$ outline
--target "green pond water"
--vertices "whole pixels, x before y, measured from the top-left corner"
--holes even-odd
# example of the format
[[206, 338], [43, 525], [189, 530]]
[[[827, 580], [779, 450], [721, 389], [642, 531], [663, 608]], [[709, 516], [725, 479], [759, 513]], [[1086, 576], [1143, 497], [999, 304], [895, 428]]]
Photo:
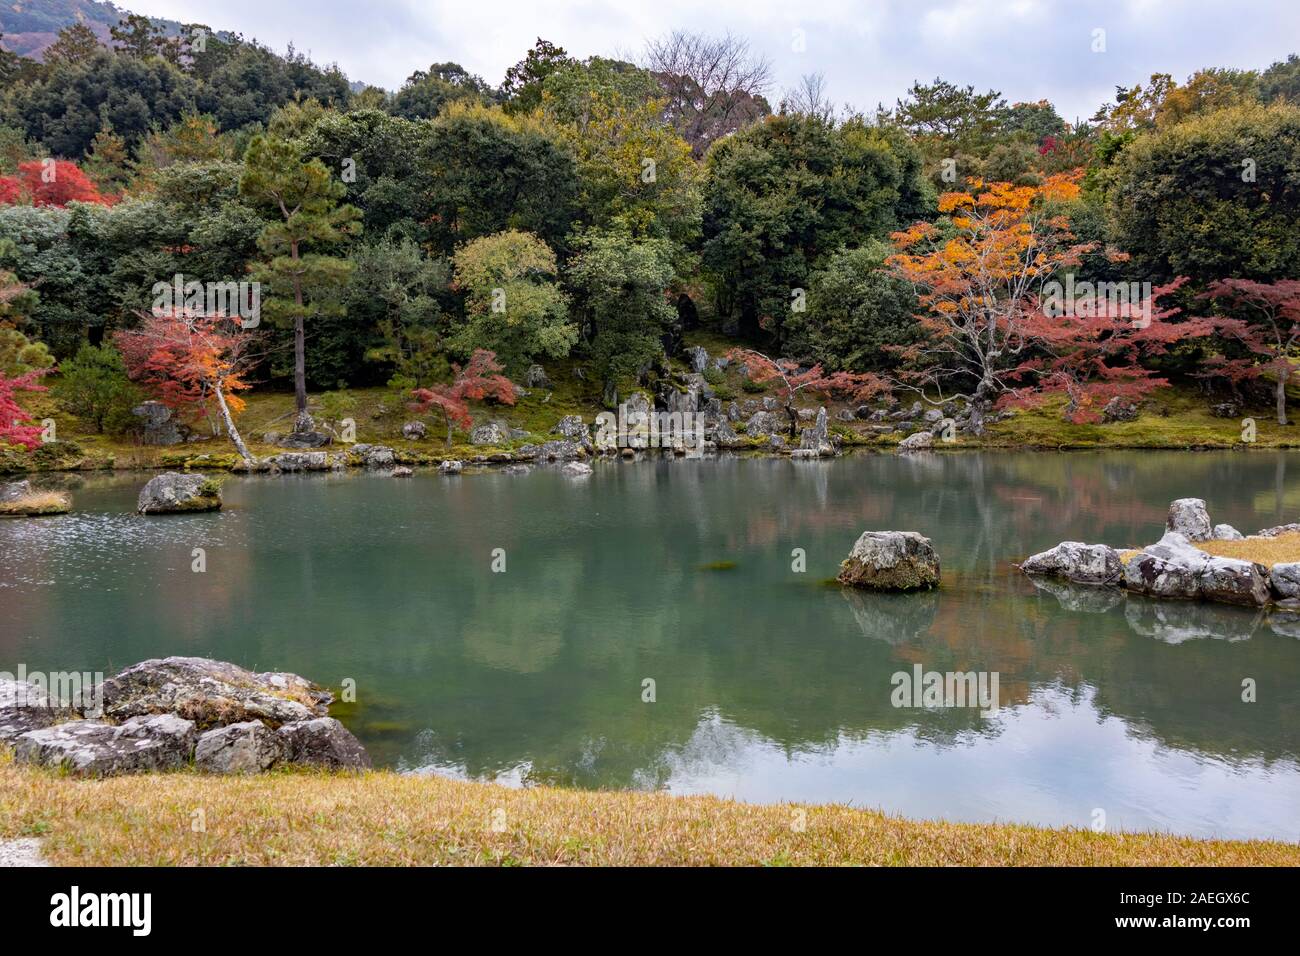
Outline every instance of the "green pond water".
[[[1038, 589], [1010, 563], [1065, 539], [1139, 546], [1158, 539], [1171, 498], [1206, 497], [1213, 518], [1247, 531], [1300, 518], [1300, 454], [1111, 452], [854, 456], [828, 462], [740, 459], [600, 463], [589, 479], [566, 478], [556, 470], [400, 479], [362, 474], [230, 478], [220, 514], [141, 518], [130, 513], [147, 473], [88, 477], [74, 490], [75, 513], [65, 517], [0, 521], [0, 669], [103, 671], [170, 654], [212, 656], [259, 670], [292, 670], [335, 689], [355, 680], [357, 702], [333, 708], [383, 766], [507, 782], [714, 793], [755, 801], [835, 801], [922, 818], [1090, 826], [1102, 811], [1107, 828], [1300, 841], [1300, 620], [1222, 606], [1156, 603], [1115, 593]], [[918, 530], [931, 537], [944, 565], [938, 593], [881, 597], [826, 584], [864, 529]], [[997, 672], [1001, 709], [986, 717], [973, 708], [895, 708], [892, 675], [922, 670]], [[192, 571], [192, 549], [205, 549], [206, 572]], [[1255, 681], [1256, 702], [1242, 702], [1244, 679]], [[806, 554], [806, 572], [792, 571], [795, 548]], [[493, 572], [495, 549], [504, 549], [505, 573]]]

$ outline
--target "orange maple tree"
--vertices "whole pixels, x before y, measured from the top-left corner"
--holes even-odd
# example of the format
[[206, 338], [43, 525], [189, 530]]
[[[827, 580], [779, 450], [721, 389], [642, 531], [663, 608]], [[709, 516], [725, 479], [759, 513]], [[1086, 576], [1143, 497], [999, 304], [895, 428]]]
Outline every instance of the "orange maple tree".
[[238, 394], [252, 386], [245, 378], [255, 361], [251, 351], [257, 336], [243, 327], [237, 317], [212, 314], [191, 314], [183, 310], [158, 310], [139, 313], [142, 322], [138, 328], [116, 332], [113, 341], [123, 356], [130, 378], [150, 388], [168, 407], [197, 410], [211, 418], [207, 403], [210, 398], [215, 400], [227, 433], [243, 458], [250, 462], [252, 458], [235, 425], [234, 419], [246, 406]]
[[10, 205], [25, 201], [37, 206], [51, 206], [61, 208], [74, 201], [110, 206], [116, 201], [114, 197], [102, 195], [94, 183], [75, 163], [64, 160], [34, 160], [19, 164], [16, 177], [0, 177], [0, 204]]

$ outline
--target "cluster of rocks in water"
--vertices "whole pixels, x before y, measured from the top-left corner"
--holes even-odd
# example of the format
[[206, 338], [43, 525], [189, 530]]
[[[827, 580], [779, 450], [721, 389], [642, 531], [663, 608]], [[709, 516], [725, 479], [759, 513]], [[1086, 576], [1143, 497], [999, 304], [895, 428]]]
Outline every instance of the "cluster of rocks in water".
[[[1228, 524], [1212, 525], [1204, 500], [1188, 497], [1171, 502], [1164, 536], [1156, 543], [1137, 550], [1120, 550], [1107, 545], [1068, 541], [1026, 559], [1019, 567], [1027, 574], [1061, 580], [1071, 584], [1123, 590], [1162, 599], [1199, 600], [1258, 607], [1271, 604], [1300, 609], [1300, 563], [1278, 563], [1268, 567], [1247, 559], [1216, 556], [1196, 546], [1195, 542], [1244, 540], [1246, 536]], [[1255, 537], [1266, 538], [1300, 531], [1300, 523], [1261, 530]]]
[[285, 765], [305, 765], [339, 769], [362, 769], [372, 765], [364, 747], [339, 721], [327, 715], [333, 696], [295, 673], [254, 673], [230, 663], [190, 657], [170, 657], [141, 662], [114, 676], [76, 702], [55, 701], [38, 685], [0, 678], [0, 742], [13, 748], [15, 761], [95, 776], [190, 767], [210, 773], [254, 773]]

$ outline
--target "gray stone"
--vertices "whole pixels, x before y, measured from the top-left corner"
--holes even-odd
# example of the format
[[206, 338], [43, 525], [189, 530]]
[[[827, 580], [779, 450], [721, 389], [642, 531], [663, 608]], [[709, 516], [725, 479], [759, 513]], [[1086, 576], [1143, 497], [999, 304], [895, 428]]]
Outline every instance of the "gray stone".
[[1125, 589], [1166, 599], [1198, 599], [1201, 594], [1199, 572], [1186, 564], [1178, 563], [1144, 552], [1132, 557], [1124, 567], [1123, 580]]
[[407, 422], [402, 426], [402, 434], [405, 439], [413, 441], [422, 440], [427, 436], [427, 427], [425, 423], [421, 421], [416, 420]]
[[560, 435], [564, 438], [580, 441], [589, 438], [589, 430], [580, 415], [568, 415], [561, 418], [551, 432]]
[[1300, 599], [1300, 563], [1287, 562], [1273, 565], [1269, 571], [1269, 583], [1274, 594], [1283, 599]]
[[285, 472], [325, 471], [330, 469], [329, 455], [325, 452], [287, 452], [261, 459], [261, 463], [269, 468]]
[[473, 428], [470, 433], [470, 443], [477, 446], [488, 445], [500, 445], [506, 442], [507, 438], [505, 430], [499, 423], [491, 422]]
[[438, 469], [439, 473], [447, 475], [458, 475], [462, 473], [463, 467], [463, 462], [455, 459], [447, 459], [439, 463]]
[[1080, 542], [1066, 541], [1049, 550], [1030, 556], [1020, 566], [1022, 571], [1028, 574], [1060, 578], [1078, 584], [1106, 585], [1118, 583], [1122, 576], [1123, 570], [1118, 553], [1111, 547], [1104, 545], [1091, 545]]
[[0, 677], [0, 742], [9, 742], [21, 734], [50, 726], [66, 716], [62, 709], [52, 703], [44, 690], [34, 684]]
[[769, 411], [758, 411], [753, 414], [746, 425], [746, 435], [753, 437], [762, 437], [781, 430], [776, 417]]
[[324, 717], [311, 720], [285, 724], [275, 732], [280, 739], [282, 759], [287, 762], [338, 769], [343, 768], [359, 769], [371, 767], [371, 759], [356, 737], [334, 718]]
[[859, 537], [848, 557], [842, 564], [837, 580], [846, 585], [876, 590], [907, 591], [938, 587], [940, 579], [939, 559], [929, 539], [915, 532], [883, 531], [866, 531]]
[[835, 449], [830, 439], [828, 428], [828, 417], [825, 407], [821, 407], [818, 411], [814, 427], [802, 430], [800, 438], [800, 449], [814, 454], [820, 457], [831, 457], [835, 455]]
[[938, 408], [933, 408], [925, 410], [922, 419], [925, 423], [932, 424], [940, 422], [943, 418], [944, 414], [942, 410]]
[[172, 714], [133, 717], [118, 726], [100, 721], [72, 721], [21, 734], [15, 741], [15, 758], [18, 762], [50, 767], [60, 767], [74, 773], [88, 775], [106, 775], [126, 772], [177, 769], [187, 764], [195, 745], [195, 723]]
[[1211, 414], [1215, 417], [1228, 419], [1240, 417], [1240, 408], [1238, 404], [1234, 402], [1226, 402], [1213, 405], [1210, 407]]
[[688, 359], [693, 372], [698, 373], [703, 373], [708, 366], [709, 358], [708, 352], [702, 347], [697, 346], [692, 348], [688, 351]]
[[1274, 537], [1291, 534], [1300, 533], [1300, 523], [1290, 523], [1284, 525], [1276, 526], [1261, 530], [1257, 534], [1258, 537]]
[[204, 487], [210, 480], [203, 475], [168, 472], [150, 479], [139, 494], [137, 504], [139, 514], [161, 514], [211, 511], [221, 509], [222, 503], [219, 494], [203, 494]]
[[586, 452], [582, 445], [572, 440], [565, 439], [546, 442], [536, 447], [534, 454], [537, 462], [554, 461], [569, 461], [585, 457]]
[[141, 428], [140, 439], [143, 444], [153, 446], [168, 446], [183, 443], [186, 438], [186, 429], [177, 422], [171, 409], [161, 402], [149, 400], [132, 408], [132, 414], [141, 420]]
[[1216, 540], [1240, 540], [1244, 539], [1244, 535], [1232, 526], [1228, 524], [1222, 523], [1214, 526], [1212, 533], [1212, 538]]
[[1166, 523], [1166, 529], [1183, 535], [1192, 541], [1205, 540], [1211, 538], [1212, 528], [1204, 500], [1197, 498], [1183, 498], [1174, 500], [1170, 505]]
[[218, 727], [199, 736], [194, 755], [195, 767], [208, 773], [256, 773], [270, 768], [283, 756], [286, 739], [259, 721], [253, 720]]
[[1213, 601], [1251, 606], [1262, 606], [1270, 601], [1267, 569], [1254, 562], [1229, 558], [1210, 556], [1200, 577], [1201, 593], [1204, 598]]
[[1139, 415], [1139, 410], [1136, 404], [1116, 396], [1109, 400], [1102, 410], [1102, 420], [1106, 423], [1135, 421]]
[[173, 713], [195, 722], [202, 728], [249, 720], [263, 720], [276, 725], [326, 715], [332, 695], [297, 675], [285, 673], [254, 673], [230, 663], [192, 657], [170, 657], [141, 662], [106, 680], [103, 686], [104, 710], [108, 716], [117, 719], [160, 713]]
[[269, 435], [265, 437], [268, 442], [282, 448], [299, 449], [320, 448], [331, 444], [333, 439], [329, 433], [320, 431], [308, 430], [294, 431], [284, 435], [280, 435], [272, 442]]
[[399, 466], [391, 472], [390, 477], [399, 478], [411, 477], [413, 474], [413, 469], [409, 467]]
[[584, 462], [575, 461], [571, 461], [562, 466], [562, 473], [567, 476], [576, 477], [590, 476], [593, 470], [591, 465]]
[[392, 447], [365, 443], [358, 443], [351, 447], [350, 454], [366, 468], [389, 468], [395, 464], [395, 454]]
[[900, 452], [907, 452], [927, 450], [933, 448], [934, 440], [934, 436], [929, 431], [922, 431], [911, 435], [901, 441], [898, 446]]
[[550, 389], [553, 386], [544, 368], [537, 364], [533, 364], [527, 370], [525, 377], [525, 385], [530, 388]]

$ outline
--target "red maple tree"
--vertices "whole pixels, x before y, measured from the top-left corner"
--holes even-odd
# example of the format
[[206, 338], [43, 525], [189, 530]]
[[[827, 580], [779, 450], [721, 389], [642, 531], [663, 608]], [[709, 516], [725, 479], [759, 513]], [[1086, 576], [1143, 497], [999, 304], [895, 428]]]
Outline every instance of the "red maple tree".
[[453, 379], [451, 383], [413, 390], [410, 408], [421, 415], [435, 408], [442, 413], [447, 426], [446, 444], [450, 446], [454, 427], [468, 428], [473, 423], [467, 402], [491, 399], [512, 406], [516, 400], [516, 387], [503, 373], [503, 367], [497, 363], [494, 351], [474, 350], [466, 366], [453, 365]]
[[46, 387], [39, 384], [39, 379], [50, 371], [49, 369], [35, 369], [9, 379], [0, 371], [0, 444], [9, 443], [23, 446], [30, 450], [41, 444], [41, 427], [22, 423], [30, 420], [30, 416], [19, 404], [16, 397], [17, 392], [40, 392], [47, 391]]
[[215, 400], [227, 433], [244, 460], [252, 459], [235, 425], [234, 418], [245, 406], [237, 393], [252, 387], [244, 378], [254, 363], [252, 348], [257, 339], [255, 334], [242, 327], [239, 317], [209, 314], [191, 315], [182, 310], [168, 311], [140, 312], [142, 323], [137, 329], [118, 331], [112, 340], [123, 356], [130, 378], [150, 388], [168, 407], [198, 412], [212, 419], [207, 403], [210, 398]]
[[17, 177], [0, 177], [0, 204], [11, 205], [26, 200], [37, 206], [65, 207], [69, 202], [77, 201], [111, 206], [116, 199], [102, 194], [93, 182], [75, 163], [64, 160], [34, 160], [19, 164]]
[[728, 352], [726, 357], [731, 361], [744, 363], [748, 367], [750, 379], [758, 383], [777, 382], [777, 391], [790, 422], [790, 435], [797, 435], [800, 421], [794, 401], [798, 393], [805, 391], [829, 397], [837, 397], [857, 401], [866, 401], [879, 394], [889, 391], [889, 387], [883, 378], [870, 373], [856, 373], [845, 371], [826, 373], [820, 363], [804, 370], [797, 362], [787, 359], [774, 359], [753, 349], [737, 348]]
[[1217, 305], [1225, 306], [1234, 314], [1227, 316], [1216, 315], [1207, 320], [1222, 339], [1235, 344], [1244, 355], [1229, 356], [1221, 355], [1207, 360], [1202, 376], [1226, 378], [1234, 387], [1245, 381], [1257, 380], [1267, 375], [1273, 375], [1277, 420], [1280, 425], [1288, 424], [1286, 408], [1286, 386], [1292, 372], [1292, 360], [1300, 341], [1300, 280], [1280, 280], [1269, 283], [1243, 279], [1224, 279], [1209, 284], [1203, 298]]

